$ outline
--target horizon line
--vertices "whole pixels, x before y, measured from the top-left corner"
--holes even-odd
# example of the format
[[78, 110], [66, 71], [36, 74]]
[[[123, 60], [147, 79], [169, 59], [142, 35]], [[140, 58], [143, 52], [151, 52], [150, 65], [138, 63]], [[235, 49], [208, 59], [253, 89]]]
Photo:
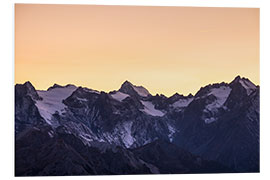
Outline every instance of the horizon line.
[[[52, 83], [54, 84], [50, 86], [46, 89], [36, 89], [32, 82], [29, 80], [28, 80], [23, 83], [15, 83], [15, 85], [22, 85], [28, 82], [38, 91], [49, 91], [47, 90], [55, 85], [58, 85], [63, 87], [70, 86], [74, 86], [78, 88], [81, 87], [81, 88], [85, 88], [93, 90], [100, 92], [110, 93], [114, 91], [119, 91], [119, 90], [124, 83], [127, 82], [131, 83], [133, 86], [142, 87], [149, 91], [145, 86], [141, 85], [137, 85], [132, 83], [131, 81], [127, 80], [123, 81], [123, 83], [121, 83], [120, 88], [116, 90], [116, 89], [108, 91], [93, 89], [89, 87], [78, 85], [71, 83], [70, 83], [63, 85], [60, 84], [55, 82], [56, 83]], [[211, 85], [225, 83], [225, 84], [229, 84], [234, 81], [234, 80], [238, 78], [242, 79], [246, 79], [253, 83], [256, 86], [261, 86], [258, 84], [256, 84], [253, 82], [248, 78], [243, 76], [237, 75], [234, 79], [229, 82], [222, 81], [220, 82], [209, 83], [205, 85], [201, 86], [200, 87], [194, 94], [192, 93], [187, 93], [187, 95], [185, 95], [176, 91], [171, 95], [166, 95], [162, 93], [152, 93], [148, 92], [152, 95], [152, 94], [159, 95], [163, 95], [167, 97], [170, 97], [176, 94], [177, 94], [185, 96], [189, 96], [190, 94], [194, 96], [200, 89], [208, 86]]]

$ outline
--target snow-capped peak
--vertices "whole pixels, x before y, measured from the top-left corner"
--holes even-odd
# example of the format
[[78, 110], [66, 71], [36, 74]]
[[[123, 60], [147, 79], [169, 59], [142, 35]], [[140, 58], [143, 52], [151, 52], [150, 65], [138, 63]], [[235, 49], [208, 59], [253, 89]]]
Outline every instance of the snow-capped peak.
[[135, 93], [140, 96], [143, 97], [148, 97], [146, 96], [150, 95], [149, 91], [145, 88], [142, 86], [138, 86], [134, 85], [128, 81], [125, 81], [122, 85], [120, 89], [118, 90], [120, 91], [127, 94], [132, 95]]
[[247, 94], [248, 95], [249, 95], [257, 88], [255, 84], [253, 84], [250, 80], [246, 78], [242, 78], [239, 76], [237, 76], [231, 83], [231, 84], [240, 83], [242, 87], [246, 90]]

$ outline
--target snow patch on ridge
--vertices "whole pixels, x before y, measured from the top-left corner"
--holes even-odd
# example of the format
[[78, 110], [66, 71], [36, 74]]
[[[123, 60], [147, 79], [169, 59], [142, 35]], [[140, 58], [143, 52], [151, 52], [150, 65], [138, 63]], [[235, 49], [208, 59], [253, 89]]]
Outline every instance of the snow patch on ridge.
[[134, 139], [131, 134], [131, 130], [133, 122], [126, 122], [128, 123], [124, 123], [123, 125], [125, 132], [122, 137], [123, 142], [128, 149], [134, 142]]
[[37, 92], [40, 97], [42, 97], [42, 100], [40, 100], [36, 101], [36, 105], [41, 115], [45, 120], [46, 122], [54, 127], [57, 126], [57, 123], [52, 121], [51, 119], [53, 114], [58, 111], [59, 114], [62, 114], [63, 110], [64, 112], [65, 105], [61, 102], [65, 99], [71, 95], [72, 93], [76, 88], [76, 86], [66, 86], [68, 87], [54, 88], [47, 91], [38, 90]]
[[251, 82], [247, 80], [242, 80], [242, 79], [239, 81], [242, 86], [246, 89], [247, 93], [247, 95], [250, 95], [256, 88], [256, 86]]
[[215, 109], [219, 108], [224, 104], [228, 97], [231, 91], [231, 88], [230, 87], [222, 86], [219, 88], [213, 88], [208, 95], [214, 95], [217, 99], [213, 102], [209, 104], [206, 106], [207, 110], [211, 111]]
[[140, 86], [132, 86], [135, 91], [141, 96], [144, 97], [146, 97], [151, 93], [147, 92], [149, 91], [144, 88], [145, 87]]
[[186, 107], [192, 102], [193, 98], [189, 98], [187, 99], [181, 99], [172, 104], [173, 107], [176, 108], [181, 108]]
[[[226, 86], [222, 86], [218, 88], [215, 88], [211, 89], [207, 96], [212, 95], [213, 95], [217, 98], [212, 103], [208, 104], [204, 110], [204, 114], [202, 118], [205, 122], [207, 124], [211, 123], [217, 120], [218, 119], [214, 117], [218, 111], [218, 108], [222, 107], [225, 102], [227, 99], [231, 91], [231, 88]], [[207, 113], [208, 115], [210, 112], [211, 117], [207, 117]]]
[[118, 90], [115, 94], [111, 94], [112, 98], [116, 99], [118, 101], [122, 102], [122, 100], [123, 100], [128, 97], [129, 97], [129, 95], [121, 92], [119, 91]]
[[83, 90], [87, 92], [99, 94], [101, 93], [99, 91], [87, 88], [84, 87]]
[[144, 109], [142, 110], [140, 110], [147, 114], [153, 116], [157, 116], [161, 117], [165, 115], [164, 114], [162, 111], [155, 109], [155, 108], [152, 102], [148, 101], [142, 101], [141, 99], [141, 103], [144, 105]]
[[173, 139], [173, 135], [174, 135], [176, 131], [172, 126], [168, 124], [169, 135], [168, 136], [171, 143]]
[[204, 120], [206, 124], [209, 124], [217, 120], [217, 118], [212, 117], [210, 118], [205, 118]]

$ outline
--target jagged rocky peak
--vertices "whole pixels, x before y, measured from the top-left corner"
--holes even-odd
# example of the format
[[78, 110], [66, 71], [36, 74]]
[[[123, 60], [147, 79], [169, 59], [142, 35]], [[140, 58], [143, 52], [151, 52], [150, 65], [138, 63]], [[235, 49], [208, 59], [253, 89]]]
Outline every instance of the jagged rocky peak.
[[93, 93], [100, 94], [100, 92], [96, 90], [85, 87], [79, 86], [76, 90], [76, 91], [86, 93]]
[[254, 84], [247, 78], [242, 77], [238, 75], [239, 76], [236, 76], [232, 82], [228, 83], [223, 82], [219, 83], [210, 84], [206, 86], [200, 88], [200, 89], [195, 95], [195, 97], [203, 97], [212, 93], [214, 95], [216, 94], [211, 92], [213, 92], [213, 91], [219, 94], [222, 93], [226, 93], [231, 90], [238, 91], [238, 93], [246, 92], [247, 95], [249, 95], [259, 87]]
[[176, 92], [176, 93], [169, 97], [169, 100], [170, 98], [173, 102], [175, 99], [175, 101], [180, 99], [184, 99], [191, 98], [194, 96], [190, 93], [186, 96], [185, 96], [182, 94], [180, 94]]
[[138, 95], [142, 97], [148, 97], [146, 96], [150, 95], [149, 91], [145, 88], [142, 86], [138, 86], [134, 85], [130, 82], [127, 79], [121, 86], [121, 88], [119, 90], [120, 92], [128, 94], [132, 96], [132, 95], [136, 95], [134, 96]]
[[170, 103], [168, 104], [171, 104], [179, 100], [184, 98], [184, 96], [182, 94], [176, 93], [174, 94], [173, 95], [169, 97], [167, 101]]
[[33, 85], [32, 85], [30, 81], [26, 81], [23, 85], [30, 89], [35, 89]]
[[70, 107], [77, 108], [81, 108], [86, 107], [86, 105], [90, 103], [95, 102], [98, 97], [100, 93], [100, 92], [94, 90], [79, 86], [79, 87], [74, 90], [70, 96], [63, 100], [63, 103], [68, 106]]
[[236, 76], [232, 82], [231, 81], [230, 85], [236, 84], [240, 84], [239, 83], [243, 86], [245, 86], [242, 84], [245, 84], [249, 86], [250, 87], [256, 88], [256, 85], [249, 80], [248, 78], [242, 77], [239, 75], [237, 76]]
[[42, 99], [38, 94], [36, 90], [32, 84], [30, 84], [32, 83], [28, 81], [23, 84], [16, 84], [15, 87], [15, 92], [16, 96], [24, 96], [28, 95], [32, 97], [33, 99], [38, 100]]
[[62, 88], [64, 86], [59, 85], [55, 83], [55, 84], [47, 89], [48, 90], [56, 88]]
[[95, 90], [94, 90], [84, 87], [79, 86], [79, 87], [74, 90], [70, 97], [72, 96], [74, 98], [81, 98], [88, 97], [92, 94], [100, 94], [100, 92]]
[[194, 98], [192, 94], [187, 95], [189, 96], [179, 95], [178, 93], [176, 94], [175, 94], [169, 98], [168, 99], [169, 104], [171, 104], [173, 108], [177, 109], [181, 109], [185, 108], [192, 102]]
[[249, 95], [259, 87], [257, 86], [253, 83], [247, 78], [242, 77], [242, 79], [239, 75], [228, 85], [232, 86], [230, 87], [236, 89], [242, 87], [240, 88], [245, 89], [246, 92], [248, 96]]
[[237, 75], [231, 83], [238, 82], [242, 79], [240, 75]]
[[55, 83], [55, 84], [47, 89], [47, 91], [57, 88], [63, 88], [72, 87], [76, 87], [76, 86], [72, 84], [68, 84], [64, 86], [60, 85]]
[[133, 86], [133, 84], [126, 80], [121, 86], [119, 90], [120, 91], [124, 93], [129, 93], [130, 91], [134, 91]]
[[176, 93], [171, 96], [171, 98], [176, 98], [183, 97], [182, 93], [180, 96], [180, 94], [176, 92]]
[[121, 87], [129, 86], [133, 86], [133, 84], [127, 80], [125, 80]]
[[154, 96], [156, 97], [167, 98], [164, 94], [158, 94], [158, 93]]
[[[225, 91], [223, 90], [227, 91], [225, 90], [229, 91], [230, 87], [229, 89], [229, 84], [224, 82], [220, 82], [222, 83], [217, 83], [206, 85], [208, 86], [201, 87], [199, 91], [195, 94], [195, 97], [203, 97], [207, 95], [210, 95], [212, 91]], [[219, 93], [223, 93], [221, 92], [216, 92]]]
[[161, 94], [157, 94], [154, 96], [150, 96], [146, 99], [148, 100], [153, 101], [159, 100], [158, 101], [164, 102], [163, 101], [168, 99], [165, 95]]

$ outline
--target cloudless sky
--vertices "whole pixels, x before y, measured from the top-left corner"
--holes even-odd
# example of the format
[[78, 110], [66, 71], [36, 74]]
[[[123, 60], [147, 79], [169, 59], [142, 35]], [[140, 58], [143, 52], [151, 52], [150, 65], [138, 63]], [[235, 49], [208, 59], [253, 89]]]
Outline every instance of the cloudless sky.
[[113, 6], [77, 5], [49, 5], [15, 4], [15, 83], [23, 83], [28, 80], [38, 89], [46, 89], [56, 83], [63, 85], [68, 84], [73, 84], [99, 90], [107, 91], [119, 89], [120, 85], [126, 80], [138, 85], [144, 85], [152, 94], [161, 93], [169, 96], [177, 92], [181, 94], [196, 93], [200, 87], [212, 83], [225, 81], [229, 82], [233, 80], [235, 76], [240, 75], [248, 78], [257, 85], [259, 84], [259, 8], [226, 8], [180, 7]]

